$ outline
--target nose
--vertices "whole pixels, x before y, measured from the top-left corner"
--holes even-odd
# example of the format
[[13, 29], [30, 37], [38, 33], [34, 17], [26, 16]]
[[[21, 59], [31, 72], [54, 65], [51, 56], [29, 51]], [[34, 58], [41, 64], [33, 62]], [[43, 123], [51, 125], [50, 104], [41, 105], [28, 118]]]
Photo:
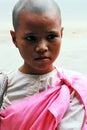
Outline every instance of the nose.
[[36, 50], [36, 52], [41, 53], [46, 52], [48, 49], [47, 42], [45, 40], [41, 40], [41, 41], [37, 43]]

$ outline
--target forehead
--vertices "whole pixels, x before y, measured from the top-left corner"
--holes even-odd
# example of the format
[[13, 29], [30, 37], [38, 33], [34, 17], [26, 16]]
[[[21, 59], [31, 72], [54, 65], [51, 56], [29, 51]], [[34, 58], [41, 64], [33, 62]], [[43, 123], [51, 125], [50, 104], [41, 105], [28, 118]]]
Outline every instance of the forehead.
[[38, 14], [25, 11], [24, 11], [20, 13], [19, 18], [19, 25], [22, 24], [23, 25], [27, 25], [25, 26], [31, 25], [35, 26], [36, 25], [37, 26], [38, 24], [38, 26], [46, 24], [55, 24], [60, 25], [60, 18], [57, 13], [51, 12], [46, 13], [42, 14]]

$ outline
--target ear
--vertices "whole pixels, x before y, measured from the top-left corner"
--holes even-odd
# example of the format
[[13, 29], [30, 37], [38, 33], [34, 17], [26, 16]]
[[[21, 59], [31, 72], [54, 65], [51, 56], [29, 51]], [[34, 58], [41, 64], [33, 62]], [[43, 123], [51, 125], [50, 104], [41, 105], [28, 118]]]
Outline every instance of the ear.
[[61, 37], [63, 37], [63, 32], [64, 28], [62, 26], [61, 28]]
[[12, 40], [16, 47], [17, 47], [16, 36], [16, 35], [15, 31], [10, 30], [10, 34], [12, 38]]

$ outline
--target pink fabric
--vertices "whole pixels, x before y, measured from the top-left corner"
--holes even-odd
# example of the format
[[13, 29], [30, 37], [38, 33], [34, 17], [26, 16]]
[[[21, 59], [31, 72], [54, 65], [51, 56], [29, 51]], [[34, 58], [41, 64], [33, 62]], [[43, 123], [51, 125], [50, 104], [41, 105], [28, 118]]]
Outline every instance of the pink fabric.
[[[77, 91], [79, 96], [81, 96], [81, 98], [85, 106], [85, 109], [87, 110], [87, 78], [83, 78], [83, 77], [78, 75], [76, 76], [70, 75], [70, 73], [69, 72], [70, 78], [70, 79], [66, 77], [64, 73], [60, 73], [60, 77], [61, 81], [60, 84], [57, 83], [52, 87], [45, 91], [28, 98], [24, 99], [24, 100], [12, 105], [11, 105], [4, 110], [0, 113], [0, 130], [55, 130], [66, 112], [69, 106], [70, 98], [70, 92], [71, 88], [76, 90]], [[87, 118], [87, 111], [86, 110], [86, 114], [85, 122], [83, 126], [82, 130], [87, 130], [86, 120]]]
[[[77, 91], [78, 97], [79, 95], [79, 100], [81, 100], [83, 102], [85, 111], [84, 123], [82, 129], [83, 130], [87, 130], [87, 76], [84, 76], [78, 73], [75, 73], [71, 71], [72, 72], [62, 71], [62, 74], [61, 79], [64, 80], [65, 84], [66, 84], [76, 91]], [[61, 75], [61, 72], [60, 73]]]
[[[52, 88], [47, 91], [45, 91], [39, 94], [37, 94], [31, 97], [32, 98], [27, 98], [20, 102], [16, 104], [10, 106], [5, 110], [1, 112], [1, 119], [0, 124], [1, 130], [55, 130], [57, 126], [57, 125], [61, 120], [63, 116], [66, 111], [70, 101], [69, 98], [70, 96], [68, 88], [64, 85], [63, 85], [61, 89], [57, 87], [56, 88]], [[61, 105], [60, 103], [61, 100]]]

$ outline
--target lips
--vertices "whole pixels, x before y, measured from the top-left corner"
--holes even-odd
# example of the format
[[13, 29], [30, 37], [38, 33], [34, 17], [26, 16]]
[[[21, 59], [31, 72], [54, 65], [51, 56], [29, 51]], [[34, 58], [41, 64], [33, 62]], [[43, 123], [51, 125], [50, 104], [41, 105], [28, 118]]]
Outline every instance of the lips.
[[49, 59], [49, 57], [44, 56], [40, 56], [34, 59], [36, 60], [45, 59]]
[[42, 56], [35, 58], [35, 60], [49, 60], [50, 58], [45, 56]]

